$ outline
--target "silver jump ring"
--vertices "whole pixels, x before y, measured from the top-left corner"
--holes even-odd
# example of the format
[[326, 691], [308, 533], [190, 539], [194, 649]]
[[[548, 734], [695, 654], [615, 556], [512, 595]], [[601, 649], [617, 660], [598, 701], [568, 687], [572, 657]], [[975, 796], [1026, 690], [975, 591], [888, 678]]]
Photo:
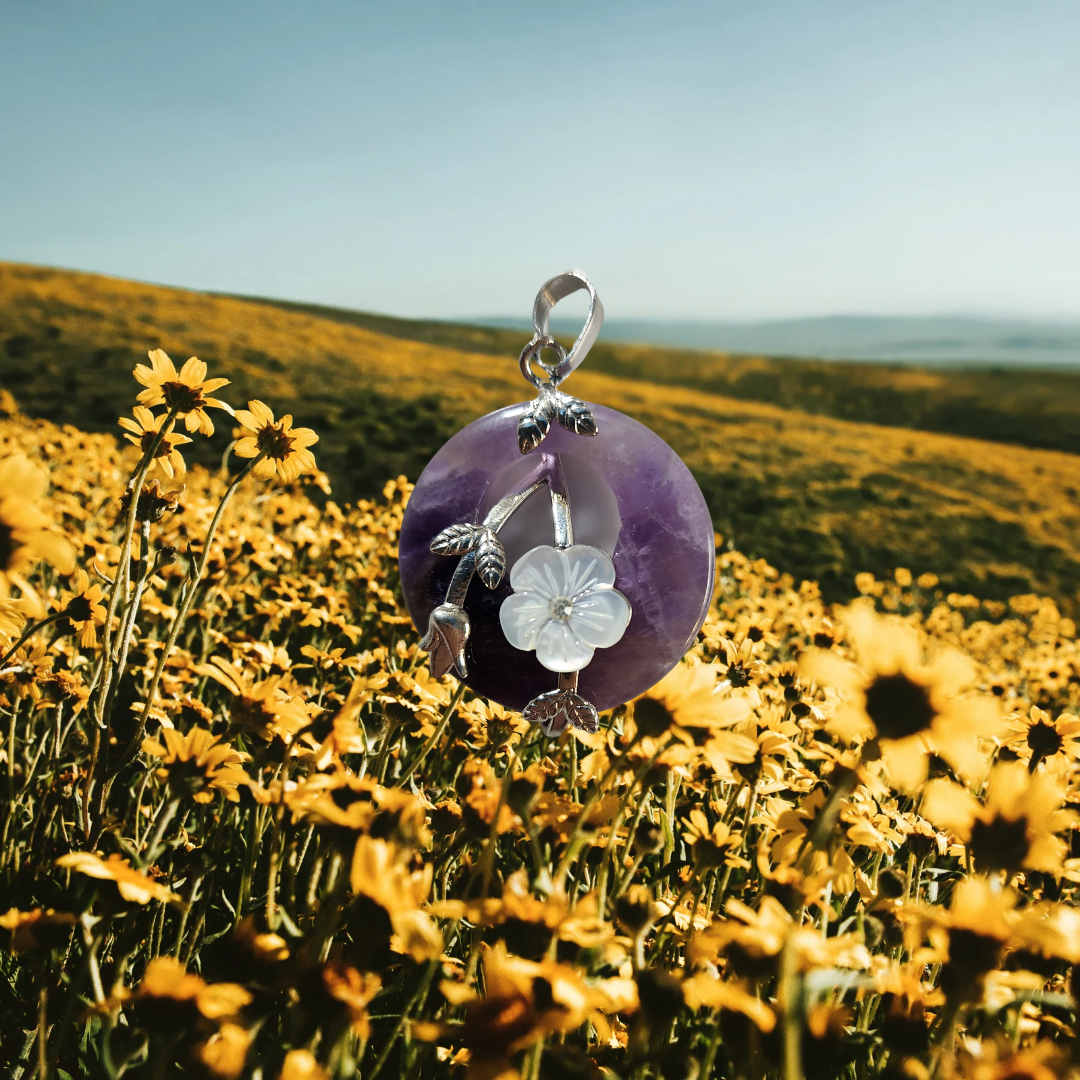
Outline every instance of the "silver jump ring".
[[[546, 385], [555, 386], [564, 377], [558, 374], [567, 362], [568, 355], [565, 349], [550, 335], [542, 335], [527, 344], [520, 355], [519, 366], [524, 377], [539, 389]], [[540, 352], [546, 348], [553, 350], [559, 357], [558, 363], [551, 366], [540, 359]], [[535, 360], [548, 375], [548, 380], [544, 382], [536, 375], [531, 366]]]
[[[553, 367], [537, 359], [553, 383], [561, 382], [578, 366], [597, 339], [604, 317], [604, 308], [590, 280], [581, 269], [572, 268], [566, 272], [551, 278], [542, 286], [535, 299], [533, 315], [534, 339], [522, 354], [522, 369], [531, 382], [539, 386], [527, 365], [536, 356], [536, 352], [531, 353], [526, 361], [526, 353], [542, 341], [551, 343], [550, 328], [550, 312], [559, 301], [579, 290], [588, 291], [590, 304], [584, 325], [569, 352], [557, 349], [562, 354], [559, 364]], [[538, 346], [556, 348], [553, 343]]]

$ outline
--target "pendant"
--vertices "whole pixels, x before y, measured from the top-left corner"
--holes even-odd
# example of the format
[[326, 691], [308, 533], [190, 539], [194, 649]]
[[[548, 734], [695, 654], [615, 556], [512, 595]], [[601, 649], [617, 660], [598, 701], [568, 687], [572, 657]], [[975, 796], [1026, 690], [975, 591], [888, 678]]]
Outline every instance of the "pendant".
[[[406, 506], [399, 539], [399, 570], [406, 603], [435, 677], [452, 672], [476, 692], [538, 722], [550, 737], [570, 727], [598, 731], [598, 714], [642, 694], [672, 669], [695, 641], [711, 602], [715, 565], [713, 526], [705, 500], [688, 469], [664, 441], [638, 421], [605, 406], [586, 403], [559, 388], [597, 339], [604, 310], [587, 275], [576, 268], [549, 280], [540, 290], [533, 309], [534, 336], [518, 358], [522, 374], [537, 389], [536, 399], [490, 413], [463, 428], [438, 451], [421, 475]], [[549, 335], [550, 313], [556, 302], [579, 290], [587, 290], [591, 302], [584, 327], [568, 352]], [[551, 365], [540, 357], [544, 349], [556, 354]]]

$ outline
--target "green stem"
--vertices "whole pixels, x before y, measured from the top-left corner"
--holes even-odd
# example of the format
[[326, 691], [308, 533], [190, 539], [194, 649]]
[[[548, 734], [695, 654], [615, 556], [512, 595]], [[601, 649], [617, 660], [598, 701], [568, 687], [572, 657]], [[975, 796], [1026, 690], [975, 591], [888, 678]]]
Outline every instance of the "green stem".
[[167, 660], [176, 644], [208, 562], [216, 529], [228, 504], [243, 480], [265, 456], [265, 452], [251, 459], [232, 482], [219, 503], [205, 537], [203, 551], [193, 574], [189, 576], [187, 589], [171, 625], [166, 644], [160, 651], [136, 731], [115, 764], [109, 769], [108, 778], [115, 777], [138, 752], [151, 708], [154, 703]]
[[453, 696], [436, 729], [423, 746], [415, 759], [395, 783], [394, 787], [403, 787], [422, 764], [430, 752], [443, 736], [457, 706], [460, 702], [465, 689], [465, 683], [459, 683], [458, 687]]
[[131, 547], [134, 533], [139, 501], [147, 475], [163, 440], [172, 431], [178, 411], [174, 408], [169, 410], [154, 439], [143, 455], [130, 488], [130, 498], [121, 550], [110, 593], [103, 633], [102, 655], [105, 666], [98, 695], [97, 721], [100, 727], [103, 723], [102, 707], [111, 682], [111, 666], [108, 661], [111, 654], [111, 637], [112, 621], [118, 614], [121, 596], [127, 589]]

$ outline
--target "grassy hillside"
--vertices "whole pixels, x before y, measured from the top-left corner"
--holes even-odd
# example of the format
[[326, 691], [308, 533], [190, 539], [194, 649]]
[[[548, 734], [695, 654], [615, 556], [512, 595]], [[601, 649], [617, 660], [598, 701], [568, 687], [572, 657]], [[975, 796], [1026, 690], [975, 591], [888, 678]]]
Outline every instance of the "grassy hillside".
[[[753, 371], [775, 372], [777, 363], [719, 358], [700, 377], [706, 390], [677, 384], [692, 377], [670, 350], [651, 364], [655, 350], [599, 346], [567, 385], [579, 396], [621, 409], [646, 423], [668, 440], [694, 471], [709, 501], [716, 527], [744, 551], [763, 556], [797, 576], [819, 580], [830, 598], [850, 596], [856, 571], [886, 572], [896, 565], [939, 573], [946, 588], [997, 598], [1032, 590], [1050, 593], [1074, 612], [1080, 592], [1080, 456], [855, 422], [736, 396]], [[391, 473], [414, 477], [446, 437], [472, 417], [527, 397], [516, 363], [516, 347], [502, 355], [477, 351], [500, 339], [473, 340], [471, 353], [358, 324], [363, 319], [97, 277], [0, 263], [0, 384], [13, 391], [25, 412], [114, 432], [117, 417], [131, 408], [137, 388], [130, 373], [149, 348], [160, 346], [178, 359], [197, 354], [234, 383], [223, 392], [234, 403], [253, 395], [284, 407], [323, 436], [316, 453], [340, 500], [373, 493]], [[951, 376], [873, 369], [884, 395], [894, 385], [947, 401]], [[1065, 383], [1056, 398], [1061, 408], [1080, 398], [1080, 384]], [[814, 400], [780, 395], [782, 402], [814, 408]], [[641, 381], [642, 374], [671, 380], [665, 386]], [[221, 431], [211, 454], [219, 454], [228, 434]], [[724, 383], [722, 371], [744, 372]]]
[[[1080, 453], [1080, 373], [1066, 369], [1038, 370], [998, 366], [922, 369], [907, 364], [864, 363], [741, 355], [664, 347], [600, 342], [589, 352], [589, 368], [617, 376], [695, 388], [743, 400], [760, 401], [817, 414], [875, 424], [962, 435], [1026, 446]], [[525, 339], [522, 331], [427, 320], [411, 320], [314, 305], [258, 299], [262, 303], [359, 326], [396, 337], [507, 357], [518, 353]]]

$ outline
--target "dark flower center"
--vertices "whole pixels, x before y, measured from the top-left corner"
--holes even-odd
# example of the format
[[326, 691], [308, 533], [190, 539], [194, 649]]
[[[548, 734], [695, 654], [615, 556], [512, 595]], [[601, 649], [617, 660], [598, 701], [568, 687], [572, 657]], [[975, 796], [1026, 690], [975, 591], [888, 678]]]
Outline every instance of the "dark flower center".
[[674, 719], [669, 710], [660, 702], [652, 698], [645, 697], [636, 702], [634, 706], [634, 719], [638, 729], [642, 734], [648, 737], [656, 737], [669, 729]]
[[1038, 721], [1030, 726], [1027, 733], [1027, 743], [1032, 752], [1042, 757], [1052, 756], [1061, 750], [1063, 743], [1062, 738], [1055, 727], [1043, 721]]
[[929, 730], [936, 715], [927, 687], [913, 681], [902, 673], [877, 677], [866, 690], [866, 710], [882, 738], [900, 739]]
[[294, 439], [286, 433], [282, 425], [277, 425], [267, 425], [260, 429], [257, 435], [257, 449], [271, 458], [278, 460], [285, 460], [292, 451]]
[[[155, 453], [155, 458], [160, 458], [168, 456], [174, 448], [170, 439], [165, 436], [161, 441]], [[144, 454], [148, 451], [156, 438], [158, 433], [155, 431], [147, 431], [142, 434], [140, 445], [140, 449]]]
[[0, 523], [0, 566], [6, 568], [11, 565], [12, 557], [19, 546], [14, 541], [13, 530], [6, 524]]
[[178, 382], [162, 383], [161, 388], [165, 404], [171, 410], [175, 410], [181, 415], [199, 410], [205, 406], [206, 401], [200, 389]]
[[92, 619], [92, 606], [90, 601], [85, 596], [81, 595], [73, 598], [68, 604], [63, 613], [73, 622], [80, 622]]
[[1027, 820], [1023, 816], [1013, 822], [997, 815], [989, 823], [979, 820], [974, 823], [969, 846], [976, 863], [987, 871], [1018, 869], [1027, 857], [1030, 847], [1027, 835]]
[[711, 837], [701, 836], [693, 843], [692, 856], [694, 863], [701, 870], [718, 867], [724, 861], [724, 850], [715, 843]]
[[730, 684], [734, 688], [742, 688], [748, 686], [751, 681], [750, 673], [742, 663], [737, 661], [731, 664], [727, 670], [726, 677]]
[[949, 931], [949, 958], [953, 979], [959, 980], [962, 985], [964, 979], [978, 976], [992, 969], [995, 965], [1001, 949], [1001, 943], [995, 938], [962, 928], [954, 928]]

